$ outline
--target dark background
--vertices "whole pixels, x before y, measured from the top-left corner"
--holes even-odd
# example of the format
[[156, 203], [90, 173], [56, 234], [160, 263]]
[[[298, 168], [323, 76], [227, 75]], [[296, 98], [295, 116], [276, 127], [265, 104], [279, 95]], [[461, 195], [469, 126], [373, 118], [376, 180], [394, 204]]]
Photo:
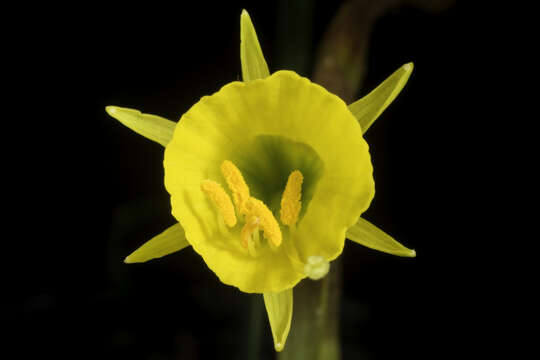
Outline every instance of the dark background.
[[[4, 68], [10, 100], [4, 115], [14, 127], [4, 135], [16, 144], [6, 152], [5, 160], [14, 171], [7, 179], [18, 191], [7, 196], [14, 198], [7, 226], [16, 230], [6, 241], [1, 309], [9, 335], [7, 342], [17, 348], [21, 359], [31, 355], [77, 358], [183, 359], [248, 358], [273, 359], [273, 345], [260, 298], [221, 284], [191, 248], [146, 264], [124, 265], [122, 259], [149, 238], [173, 224], [168, 196], [163, 186], [162, 148], [111, 119], [104, 111], [106, 104], [129, 107], [176, 120], [203, 95], [211, 94], [225, 84], [241, 78], [239, 51], [239, 19], [242, 8], [249, 10], [271, 71], [287, 67], [283, 31], [276, 27], [287, 2], [203, 1], [164, 5], [154, 2], [144, 4], [55, 6], [14, 10], [5, 14], [17, 19], [7, 40], [9, 65]], [[438, 11], [410, 2], [396, 7], [375, 22], [371, 39], [367, 76], [360, 97], [405, 63], [413, 60], [416, 68], [405, 89], [367, 133], [374, 165], [377, 194], [365, 217], [417, 252], [417, 259], [393, 257], [348, 242], [343, 253], [344, 269], [341, 321], [343, 359], [442, 358], [469, 341], [463, 332], [455, 330], [459, 305], [466, 296], [459, 284], [460, 265], [453, 259], [466, 239], [457, 244], [455, 230], [463, 194], [462, 170], [456, 144], [461, 140], [454, 130], [459, 52], [457, 10], [455, 4]], [[319, 1], [313, 7], [312, 40], [309, 46], [307, 69], [312, 68], [316, 45], [342, 1]]]

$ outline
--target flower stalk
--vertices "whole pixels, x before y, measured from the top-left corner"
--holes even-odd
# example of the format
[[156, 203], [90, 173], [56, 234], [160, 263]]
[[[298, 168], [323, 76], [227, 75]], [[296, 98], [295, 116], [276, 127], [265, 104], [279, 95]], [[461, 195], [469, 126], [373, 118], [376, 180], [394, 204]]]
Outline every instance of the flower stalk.
[[339, 331], [339, 304], [341, 295], [342, 273], [342, 265], [341, 258], [333, 261], [329, 273], [319, 281], [306, 280], [297, 285], [294, 289], [294, 299], [295, 307], [292, 325], [293, 330], [289, 335], [286, 346], [282, 352], [278, 353], [278, 360], [323, 360], [337, 360], [341, 358]]

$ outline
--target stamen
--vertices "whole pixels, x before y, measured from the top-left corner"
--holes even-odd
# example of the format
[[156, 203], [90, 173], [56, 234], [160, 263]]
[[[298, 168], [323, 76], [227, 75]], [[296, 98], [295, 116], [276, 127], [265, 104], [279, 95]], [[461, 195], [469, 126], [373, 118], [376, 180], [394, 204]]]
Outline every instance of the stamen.
[[280, 214], [281, 222], [285, 225], [292, 226], [296, 224], [301, 208], [301, 195], [303, 179], [302, 173], [298, 170], [294, 170], [289, 176], [285, 189], [282, 196]]
[[267, 239], [276, 247], [280, 245], [282, 241], [282, 234], [279, 225], [277, 221], [268, 207], [261, 201], [255, 198], [251, 197], [246, 203], [246, 208], [250, 217], [257, 217], [260, 222], [260, 228], [264, 231], [263, 236]]
[[254, 216], [250, 216], [241, 231], [241, 239], [243, 247], [248, 250], [249, 254], [254, 257], [257, 257], [258, 255], [257, 251], [260, 245], [259, 232], [260, 219]]
[[225, 160], [221, 165], [221, 171], [231, 191], [234, 202], [240, 214], [247, 215], [247, 211], [245, 206], [250, 197], [250, 193], [249, 188], [246, 183], [239, 169], [229, 160]]
[[[241, 240], [242, 246], [248, 250], [251, 255], [256, 256], [258, 248], [260, 244], [259, 237], [259, 229], [263, 230], [263, 235], [273, 246], [277, 247], [281, 245], [282, 241], [282, 235], [280, 227], [275, 217], [268, 207], [261, 201], [250, 196], [250, 191], [239, 169], [229, 160], [225, 160], [221, 165], [221, 171], [232, 193], [232, 198], [239, 214], [245, 215], [246, 222], [241, 230]], [[219, 184], [210, 180], [205, 180], [200, 186], [214, 202], [224, 216], [227, 225], [231, 227], [236, 224], [236, 218], [231, 200], [227, 194]], [[295, 180], [295, 183], [301, 188], [302, 176], [300, 172], [296, 171], [300, 176], [300, 180]], [[228, 222], [227, 221], [231, 215], [234, 221]]]
[[254, 216], [250, 216], [247, 220], [241, 231], [241, 239], [243, 247], [247, 249], [248, 247], [249, 242], [254, 232], [258, 232], [258, 229], [260, 224], [260, 220], [258, 217]]
[[[258, 257], [258, 253], [257, 251], [258, 245], [253, 238], [248, 241], [248, 253], [253, 257]], [[258, 230], [254, 232], [258, 234]]]
[[322, 256], [318, 255], [308, 256], [307, 262], [304, 266], [304, 273], [310, 278], [314, 280], [318, 280], [324, 277], [329, 271], [330, 265], [328, 261]]
[[228, 227], [233, 227], [236, 225], [237, 221], [233, 204], [229, 196], [225, 191], [220, 184], [211, 180], [203, 180], [201, 183], [201, 189], [211, 200], [218, 209]]

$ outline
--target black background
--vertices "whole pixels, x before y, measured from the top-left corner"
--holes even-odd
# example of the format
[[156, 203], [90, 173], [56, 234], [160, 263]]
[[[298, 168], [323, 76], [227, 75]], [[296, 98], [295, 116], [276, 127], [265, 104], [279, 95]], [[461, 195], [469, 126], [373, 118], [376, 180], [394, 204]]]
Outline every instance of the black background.
[[[252, 342], [260, 341], [259, 359], [273, 359], [271, 335], [265, 318], [259, 333], [250, 330], [250, 323], [259, 319], [262, 300], [222, 284], [191, 249], [146, 264], [124, 265], [121, 260], [139, 245], [173, 223], [168, 196], [163, 186], [162, 148], [127, 129], [104, 113], [106, 104], [130, 107], [175, 120], [202, 96], [213, 93], [228, 82], [240, 79], [239, 40], [239, 18], [242, 8], [249, 10], [271, 71], [277, 70], [272, 59], [280, 58], [276, 22], [282, 7], [276, 2], [227, 1], [218, 4], [202, 1], [163, 5], [159, 3], [110, 5], [84, 4], [23, 9], [5, 13], [17, 19], [7, 36], [6, 86], [10, 93], [4, 116], [13, 127], [5, 136], [16, 144], [7, 148], [5, 159], [11, 169], [6, 193], [12, 201], [8, 226], [16, 233], [6, 238], [2, 308], [10, 337], [20, 354], [77, 358], [185, 359], [247, 358]], [[465, 294], [459, 282], [460, 265], [453, 257], [469, 239], [456, 240], [455, 227], [463, 200], [464, 177], [458, 144], [463, 141], [454, 129], [459, 51], [457, 11], [455, 5], [438, 13], [407, 3], [385, 14], [374, 25], [370, 48], [368, 71], [361, 97], [405, 62], [413, 61], [416, 67], [405, 89], [367, 133], [374, 165], [377, 194], [365, 217], [417, 252], [417, 259], [398, 258], [349, 243], [345, 246], [341, 326], [343, 359], [440, 358], [467, 342], [466, 335], [453, 329]], [[341, 2], [321, 1], [314, 5], [311, 55]]]

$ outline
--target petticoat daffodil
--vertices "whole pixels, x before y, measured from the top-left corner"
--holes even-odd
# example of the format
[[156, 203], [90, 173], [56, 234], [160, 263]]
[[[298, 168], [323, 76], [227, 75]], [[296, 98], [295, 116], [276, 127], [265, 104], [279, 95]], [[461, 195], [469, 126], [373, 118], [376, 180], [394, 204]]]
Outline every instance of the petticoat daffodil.
[[405, 64], [367, 96], [348, 106], [340, 98], [292, 71], [280, 71], [270, 74], [248, 13], [243, 11], [241, 17], [241, 58], [243, 82], [231, 82], [212, 95], [203, 97], [184, 114], [178, 123], [131, 109], [110, 106], [105, 109], [110, 115], [140, 134], [164, 146], [165, 187], [171, 196], [172, 213], [179, 222], [147, 242], [125, 259], [126, 263], [143, 262], [169, 254], [191, 245], [223, 283], [235, 286], [244, 292], [263, 294], [276, 350], [283, 349], [292, 318], [292, 288], [305, 277], [320, 279], [328, 273], [330, 262], [341, 254], [346, 238], [371, 248], [399, 256], [415, 256], [414, 250], [408, 249], [360, 216], [368, 207], [374, 195], [373, 171], [367, 144], [362, 135], [403, 88], [413, 68], [412, 64]]

